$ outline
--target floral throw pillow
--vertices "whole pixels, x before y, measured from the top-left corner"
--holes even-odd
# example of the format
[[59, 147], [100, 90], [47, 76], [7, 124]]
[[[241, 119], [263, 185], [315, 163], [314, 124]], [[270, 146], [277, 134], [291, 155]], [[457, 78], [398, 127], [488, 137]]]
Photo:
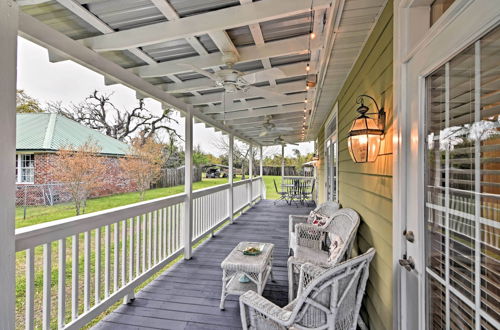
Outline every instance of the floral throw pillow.
[[330, 242], [329, 251], [329, 260], [330, 262], [337, 261], [340, 256], [344, 243], [341, 237], [335, 234], [331, 233], [328, 234]]
[[328, 217], [325, 216], [318, 213], [314, 211], [311, 211], [308, 217], [306, 222], [309, 224], [312, 224], [318, 226], [323, 226], [327, 223]]

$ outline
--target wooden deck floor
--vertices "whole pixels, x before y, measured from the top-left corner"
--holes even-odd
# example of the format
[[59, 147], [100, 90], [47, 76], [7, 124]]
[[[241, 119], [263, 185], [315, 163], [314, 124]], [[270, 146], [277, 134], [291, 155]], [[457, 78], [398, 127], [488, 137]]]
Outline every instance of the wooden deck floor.
[[219, 264], [240, 241], [251, 241], [270, 242], [275, 244], [273, 259], [273, 271], [276, 282], [268, 282], [263, 295], [280, 306], [287, 304], [287, 272], [286, 268], [288, 237], [288, 214], [307, 214], [311, 208], [284, 205], [284, 203], [274, 206], [272, 201], [264, 200], [238, 218], [234, 224], [227, 226], [214, 237], [206, 242], [193, 253], [193, 257], [190, 261], [183, 260], [158, 277], [137, 294], [133, 304], [121, 306], [96, 325], [93, 329], [118, 329], [122, 330], [137, 329], [241, 329], [239, 311], [238, 296], [227, 296], [224, 311], [219, 310], [222, 271]]

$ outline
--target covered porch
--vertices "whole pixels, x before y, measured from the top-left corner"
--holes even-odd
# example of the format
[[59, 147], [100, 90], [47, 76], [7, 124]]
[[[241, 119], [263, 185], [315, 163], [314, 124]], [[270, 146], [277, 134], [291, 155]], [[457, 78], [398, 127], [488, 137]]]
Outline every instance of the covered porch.
[[311, 208], [290, 206], [282, 202], [277, 208], [272, 200], [257, 201], [253, 207], [234, 220], [232, 224], [224, 227], [211, 238], [194, 249], [191, 260], [182, 260], [161, 274], [137, 293], [133, 302], [126, 305], [122, 305], [96, 325], [93, 329], [135, 329], [139, 326], [143, 329], [240, 329], [241, 325], [238, 297], [232, 295], [227, 298], [224, 311], [219, 309], [222, 272], [220, 266], [221, 262], [240, 241], [252, 241], [267, 242], [275, 244], [273, 255], [273, 265], [274, 281], [267, 284], [263, 296], [280, 306], [288, 304], [288, 285], [287, 270], [288, 248], [288, 214], [307, 214]]

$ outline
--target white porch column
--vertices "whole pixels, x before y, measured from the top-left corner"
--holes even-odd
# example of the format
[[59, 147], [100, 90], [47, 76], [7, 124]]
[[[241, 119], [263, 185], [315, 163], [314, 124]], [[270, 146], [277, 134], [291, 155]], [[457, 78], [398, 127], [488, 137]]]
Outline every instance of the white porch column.
[[281, 146], [282, 147], [281, 150], [282, 163], [281, 168], [281, 174], [282, 184], [283, 182], [283, 178], [285, 174], [285, 166], [284, 149], [285, 147], [283, 143]]
[[190, 259], [192, 254], [192, 248], [191, 244], [192, 240], [192, 228], [193, 224], [192, 203], [192, 191], [193, 169], [193, 116], [190, 110], [185, 117], [185, 191], [186, 195], [183, 228], [184, 259]]
[[263, 174], [263, 148], [261, 144], [259, 147], [260, 160], [259, 164], [260, 162], [259, 170], [259, 174], [262, 178]]
[[234, 209], [233, 188], [233, 177], [234, 173], [233, 168], [233, 152], [234, 140], [234, 136], [233, 134], [229, 134], [229, 141], [228, 160], [229, 174], [228, 172], [229, 180], [228, 201], [228, 209], [229, 217], [232, 224], [233, 221]]
[[266, 193], [265, 185], [263, 177], [263, 149], [262, 145], [259, 146], [260, 162], [259, 166], [260, 182], [260, 194], [261, 200], [266, 198], [265, 192]]
[[253, 196], [253, 150], [253, 146], [251, 143], [249, 146], [249, 176], [250, 182], [248, 186], [248, 191], [249, 197], [248, 201], [250, 206], [252, 206]]
[[7, 0], [0, 0], [0, 44], [3, 48], [0, 52], [0, 70], [1, 74], [0, 85], [0, 129], [1, 133], [0, 154], [0, 198], [0, 264], [2, 268], [0, 276], [0, 329], [15, 329], [15, 293], [14, 289], [15, 279], [15, 167], [14, 163], [16, 147], [16, 79], [17, 57], [18, 9], [16, 2]]

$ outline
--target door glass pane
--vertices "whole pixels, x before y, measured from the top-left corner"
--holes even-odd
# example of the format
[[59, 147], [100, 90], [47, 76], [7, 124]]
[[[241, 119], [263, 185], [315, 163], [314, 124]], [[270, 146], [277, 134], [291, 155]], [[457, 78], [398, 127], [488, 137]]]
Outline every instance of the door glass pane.
[[425, 188], [426, 254], [428, 323], [430, 328], [474, 329], [476, 321], [486, 328], [500, 328], [500, 219], [500, 67], [500, 28], [497, 27], [427, 77], [426, 82], [427, 104], [426, 119]]
[[445, 95], [445, 69], [441, 68], [427, 78], [428, 111], [427, 122], [426, 188], [426, 239], [428, 243], [426, 246], [426, 253], [427, 265], [439, 276], [444, 278], [445, 260], [444, 261], [445, 251], [445, 215], [444, 211], [445, 201], [445, 167], [446, 155], [442, 144], [443, 136], [446, 136]]
[[481, 306], [494, 320], [500, 320], [500, 205], [500, 91], [500, 27], [483, 37], [480, 43], [480, 70], [481, 78], [480, 117], [481, 121], [478, 126], [478, 134], [480, 138], [481, 164], [481, 208], [480, 212], [481, 226], [480, 239], [481, 251], [480, 255], [481, 287]]
[[474, 88], [475, 80], [475, 49], [473, 44], [450, 61], [449, 66], [449, 121], [448, 134], [446, 143], [449, 156], [449, 258], [450, 284], [468, 298], [474, 300], [474, 293], [475, 217], [475, 194], [475, 140], [474, 136], [475, 118]]

